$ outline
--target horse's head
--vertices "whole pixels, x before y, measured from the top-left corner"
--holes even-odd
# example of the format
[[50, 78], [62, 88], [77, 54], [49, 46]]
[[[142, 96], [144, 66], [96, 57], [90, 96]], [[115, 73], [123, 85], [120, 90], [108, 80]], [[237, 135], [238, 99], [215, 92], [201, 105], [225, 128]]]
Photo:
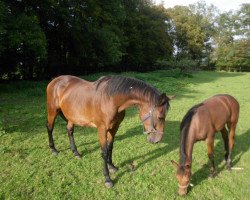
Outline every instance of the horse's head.
[[169, 108], [169, 101], [175, 97], [176, 96], [166, 96], [166, 94], [161, 94], [158, 99], [158, 102], [154, 105], [152, 106], [148, 104], [143, 104], [140, 108], [140, 118], [143, 124], [144, 135], [145, 134], [147, 134], [147, 138], [149, 142], [154, 143], [158, 143], [162, 138], [164, 133], [165, 121], [166, 114]]
[[190, 186], [191, 170], [191, 166], [189, 164], [183, 165], [185, 166], [181, 165], [180, 165], [176, 162], [172, 160], [171, 159], [172, 164], [177, 168], [176, 176], [178, 181], [179, 190], [178, 191], [179, 195], [182, 196], [186, 195], [189, 184]]

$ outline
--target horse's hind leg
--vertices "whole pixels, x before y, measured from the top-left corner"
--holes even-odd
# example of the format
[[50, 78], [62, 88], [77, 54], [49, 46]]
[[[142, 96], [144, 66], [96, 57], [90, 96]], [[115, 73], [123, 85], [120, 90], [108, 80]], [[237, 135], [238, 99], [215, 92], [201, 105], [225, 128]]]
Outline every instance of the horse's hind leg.
[[225, 160], [227, 161], [229, 153], [229, 149], [228, 140], [229, 142], [228, 136], [228, 132], [225, 126], [221, 131], [222, 137], [224, 141], [224, 147], [226, 152], [225, 156]]
[[74, 124], [70, 122], [68, 122], [67, 127], [67, 131], [70, 142], [70, 146], [72, 151], [77, 158], [80, 159], [81, 157], [81, 156], [77, 150], [77, 147], [76, 147], [73, 134], [74, 130]]
[[231, 170], [231, 155], [234, 144], [234, 140], [236, 125], [238, 123], [230, 123], [229, 125], [228, 123], [229, 133], [229, 153], [226, 161], [227, 165], [227, 169], [230, 170]]
[[56, 148], [55, 147], [52, 132], [53, 134], [53, 131], [55, 119], [58, 113], [59, 112], [55, 110], [53, 111], [50, 109], [48, 109], [48, 117], [47, 126], [46, 124], [47, 128], [49, 141], [49, 146], [51, 150], [53, 155], [58, 155], [58, 152]]
[[210, 177], [214, 177], [215, 176], [215, 172], [214, 157], [214, 138], [207, 138], [206, 143], [207, 141], [208, 152], [208, 156], [211, 164], [210, 169]]

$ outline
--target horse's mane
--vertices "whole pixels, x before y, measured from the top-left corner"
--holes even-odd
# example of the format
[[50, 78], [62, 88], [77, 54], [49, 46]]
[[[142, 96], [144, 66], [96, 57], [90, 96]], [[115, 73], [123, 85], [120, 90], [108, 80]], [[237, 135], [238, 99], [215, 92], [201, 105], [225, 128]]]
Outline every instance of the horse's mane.
[[192, 118], [197, 111], [198, 108], [203, 105], [203, 102], [192, 107], [186, 114], [183, 118], [181, 123], [180, 126], [180, 133], [181, 131], [180, 138], [181, 136], [180, 145], [180, 163], [181, 165], [185, 165], [186, 157], [186, 148], [185, 150], [187, 135], [188, 137], [189, 129]]
[[141, 99], [149, 98], [147, 99], [154, 104], [157, 104], [158, 99], [160, 95], [160, 93], [157, 89], [146, 83], [142, 81], [135, 78], [121, 76], [119, 75], [111, 75], [109, 76], [104, 76], [100, 78], [95, 82], [97, 91], [100, 88], [101, 84], [106, 83], [103, 89], [106, 91], [107, 95], [112, 96], [119, 94], [121, 94], [128, 95], [137, 93], [137, 97]]

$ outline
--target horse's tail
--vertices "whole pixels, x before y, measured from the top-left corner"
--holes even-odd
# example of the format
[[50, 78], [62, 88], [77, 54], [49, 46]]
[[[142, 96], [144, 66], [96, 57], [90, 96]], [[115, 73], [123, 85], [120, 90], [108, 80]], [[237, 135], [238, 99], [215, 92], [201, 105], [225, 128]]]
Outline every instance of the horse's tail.
[[193, 117], [196, 112], [198, 107], [199, 107], [204, 104], [202, 103], [201, 103], [192, 107], [186, 114], [183, 118], [181, 123], [180, 126], [180, 138], [181, 136], [180, 143], [180, 163], [183, 164], [185, 163], [186, 157], [186, 148], [185, 150], [187, 136], [189, 132], [189, 128]]

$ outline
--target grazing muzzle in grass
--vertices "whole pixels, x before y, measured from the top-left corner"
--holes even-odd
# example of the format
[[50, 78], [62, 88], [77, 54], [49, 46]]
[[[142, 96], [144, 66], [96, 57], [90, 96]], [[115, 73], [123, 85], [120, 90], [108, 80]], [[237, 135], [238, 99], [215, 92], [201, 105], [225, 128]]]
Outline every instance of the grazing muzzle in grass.
[[190, 184], [191, 172], [191, 166], [187, 164], [188, 165], [183, 166], [172, 160], [171, 159], [172, 164], [177, 168], [176, 177], [178, 181], [178, 185], [179, 189], [178, 190], [178, 194], [181, 196], [183, 196], [187, 194], [187, 190]]

